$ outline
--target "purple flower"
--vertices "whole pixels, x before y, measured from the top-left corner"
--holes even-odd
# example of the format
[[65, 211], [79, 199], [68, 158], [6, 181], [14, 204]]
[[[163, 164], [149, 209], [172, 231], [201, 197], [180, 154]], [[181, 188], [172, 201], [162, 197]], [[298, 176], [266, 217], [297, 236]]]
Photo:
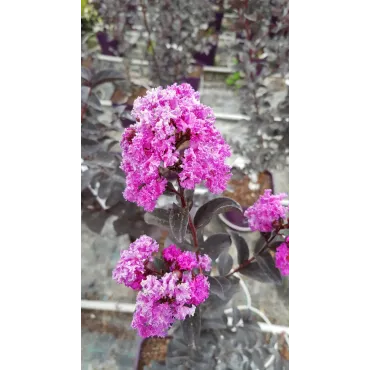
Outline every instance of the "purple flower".
[[143, 290], [137, 295], [136, 309], [133, 318], [132, 327], [138, 330], [139, 335], [143, 337], [156, 336], [162, 337], [166, 335], [169, 328], [175, 320], [184, 320], [186, 316], [193, 315], [195, 311], [195, 306], [191, 303], [193, 299], [192, 292], [189, 282], [180, 281], [176, 273], [172, 272], [165, 274], [161, 279], [157, 279], [154, 275], [150, 275], [141, 283]]
[[273, 230], [273, 222], [286, 217], [289, 208], [281, 205], [281, 200], [285, 198], [287, 195], [283, 193], [275, 195], [271, 195], [271, 189], [267, 189], [259, 198], [254, 205], [250, 207], [245, 211], [244, 216], [248, 218], [249, 227], [254, 231], [269, 232]]
[[145, 264], [148, 262], [153, 260], [152, 254], [158, 251], [159, 246], [157, 242], [151, 238], [145, 235], [143, 235], [129, 246], [128, 250], [121, 251], [120, 258], [115, 268], [112, 273], [112, 276], [115, 281], [120, 284], [124, 283], [127, 286], [135, 290], [140, 290], [142, 280], [145, 279]]
[[186, 316], [193, 316], [195, 312], [196, 307], [194, 306], [190, 307], [186, 306], [179, 306], [177, 309], [175, 314], [174, 317], [179, 320], [185, 320]]
[[[283, 276], [287, 276], [289, 273], [289, 248], [286, 243], [282, 243], [276, 250], [275, 261], [276, 259], [276, 267], [280, 269], [281, 273]], [[287, 239], [289, 240], [288, 236]]]
[[180, 254], [182, 253], [180, 249], [175, 246], [177, 245], [172, 244], [165, 248], [162, 253], [165, 260], [171, 262], [177, 259]]
[[197, 275], [191, 282], [190, 284], [191, 288], [191, 296], [192, 294], [191, 302], [192, 304], [197, 305], [204, 302], [208, 297], [209, 295], [209, 291], [210, 285], [206, 276], [202, 275]]
[[177, 262], [180, 270], [183, 270], [190, 271], [194, 268], [198, 267], [198, 265], [197, 258], [195, 253], [190, 251], [185, 251], [180, 254], [177, 259]]
[[199, 266], [202, 270], [209, 271], [211, 270], [212, 266], [212, 261], [210, 257], [208, 255], [204, 254], [205, 255], [199, 255]]
[[231, 155], [230, 148], [214, 125], [215, 119], [212, 109], [199, 102], [199, 93], [195, 92], [189, 84], [175, 84], [164, 89], [160, 87], [148, 91], [146, 95], [135, 100], [132, 114], [137, 123], [126, 129], [121, 140], [122, 156], [121, 168], [126, 174], [126, 188], [123, 196], [129, 201], [135, 202], [148, 211], [152, 211], [160, 195], [164, 192], [168, 180], [161, 174], [164, 169], [169, 167], [179, 175], [181, 185], [185, 188], [192, 189], [198, 184], [204, 181], [209, 190], [214, 193], [219, 193], [225, 190], [227, 182], [231, 176], [230, 167], [225, 164], [225, 159]]

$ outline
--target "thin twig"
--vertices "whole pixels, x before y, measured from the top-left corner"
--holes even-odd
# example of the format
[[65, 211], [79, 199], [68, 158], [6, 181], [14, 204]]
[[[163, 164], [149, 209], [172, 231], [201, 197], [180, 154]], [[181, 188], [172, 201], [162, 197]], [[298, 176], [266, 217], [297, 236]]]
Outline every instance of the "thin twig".
[[[237, 268], [233, 269], [226, 277], [230, 276], [248, 265], [255, 260], [255, 256], [254, 256], [240, 264]], [[267, 249], [268, 249], [269, 245], [278, 234], [279, 236], [280, 227], [273, 236], [267, 241], [266, 241], [264, 245], [261, 249], [256, 255], [259, 255]]]

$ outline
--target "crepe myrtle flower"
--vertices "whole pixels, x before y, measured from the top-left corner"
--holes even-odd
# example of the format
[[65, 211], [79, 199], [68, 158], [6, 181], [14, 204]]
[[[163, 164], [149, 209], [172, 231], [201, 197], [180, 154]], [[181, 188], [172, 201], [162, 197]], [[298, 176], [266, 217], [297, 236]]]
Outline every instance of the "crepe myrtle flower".
[[146, 264], [153, 260], [152, 254], [158, 251], [159, 247], [158, 243], [147, 235], [143, 235], [134, 242], [130, 244], [128, 250], [121, 251], [119, 260], [112, 274], [113, 279], [120, 284], [124, 284], [128, 287], [130, 287], [135, 290], [141, 290], [141, 281], [145, 278], [146, 272]]
[[170, 272], [159, 278], [153, 275], [149, 275], [141, 284], [142, 288], [137, 297], [136, 308], [133, 318], [132, 327], [137, 330], [140, 337], [149, 337], [154, 336], [163, 337], [167, 335], [167, 331], [176, 320], [183, 320], [187, 317], [194, 315], [196, 306], [205, 301], [209, 295], [209, 283], [207, 278], [203, 275], [198, 275], [193, 278], [191, 274], [183, 274], [181, 279], [176, 272]]
[[289, 273], [289, 238], [288, 236], [286, 242], [281, 244], [276, 250], [275, 260], [276, 266], [281, 272], [282, 276], [287, 276]]
[[180, 85], [174, 84], [165, 88], [159, 87], [148, 91], [145, 96], [137, 98], [134, 103], [132, 114], [136, 122], [124, 131], [120, 145], [122, 149], [122, 159], [121, 168], [126, 174], [126, 187], [123, 194], [126, 200], [136, 203], [147, 211], [152, 211], [155, 207], [157, 199], [165, 190], [167, 182], [165, 175], [166, 171], [172, 171], [176, 173], [183, 188], [192, 189], [203, 181], [211, 192], [217, 194], [225, 190], [227, 182], [231, 178], [230, 166], [225, 164], [225, 160], [231, 155], [230, 148], [214, 125], [215, 117], [211, 108], [200, 103], [199, 98], [199, 93], [194, 91], [190, 85], [185, 83]]
[[212, 266], [212, 261], [210, 257], [206, 254], [200, 255], [197, 258], [196, 253], [189, 251], [181, 251], [176, 245], [172, 244], [165, 248], [162, 253], [164, 260], [170, 263], [172, 270], [178, 269], [184, 271], [190, 271], [195, 268], [198, 268], [205, 271], [210, 271]]
[[272, 191], [271, 189], [266, 189], [263, 195], [261, 195], [254, 205], [250, 207], [245, 211], [244, 216], [248, 218], [248, 223], [252, 231], [271, 232], [274, 228], [273, 223], [280, 219], [284, 219], [287, 215], [288, 211], [288, 207], [282, 205], [281, 202], [282, 199], [286, 198], [287, 195], [283, 193], [275, 195], [271, 195]]

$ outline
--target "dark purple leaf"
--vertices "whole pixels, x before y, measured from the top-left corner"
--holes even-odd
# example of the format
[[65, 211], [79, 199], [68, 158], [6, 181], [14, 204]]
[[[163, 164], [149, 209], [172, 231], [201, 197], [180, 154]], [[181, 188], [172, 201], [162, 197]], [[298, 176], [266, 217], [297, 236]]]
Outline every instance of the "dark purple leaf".
[[210, 236], [204, 243], [200, 245], [200, 252], [203, 254], [208, 254], [210, 258], [214, 261], [218, 258], [218, 257], [223, 251], [227, 251], [231, 244], [231, 238], [229, 234], [223, 233], [219, 233], [221, 234], [215, 234]]
[[90, 82], [92, 75], [91, 71], [85, 67], [82, 66], [81, 69], [81, 78], [87, 82], [87, 83]]
[[255, 256], [257, 262], [261, 268], [272, 281], [278, 284], [282, 284], [282, 277], [280, 272], [278, 268], [276, 268], [274, 259], [273, 258], [267, 251]]
[[249, 248], [245, 239], [241, 237], [238, 233], [232, 231], [231, 235], [233, 239], [237, 249], [238, 255], [238, 263], [241, 264], [249, 259]]
[[208, 280], [210, 284], [210, 292], [213, 294], [217, 295], [220, 299], [224, 300], [226, 298], [225, 293], [230, 289], [231, 285], [230, 281], [227, 278], [219, 276], [220, 277], [208, 277]]
[[229, 273], [231, 269], [233, 264], [233, 260], [229, 253], [228, 252], [225, 252], [221, 253], [218, 259], [218, 270], [221, 276], [225, 276]]
[[91, 82], [92, 89], [93, 88], [104, 83], [117, 81], [120, 80], [125, 80], [125, 78], [122, 73], [116, 70], [103, 70], [101, 71], [100, 71], [92, 77]]
[[181, 243], [183, 242], [185, 237], [188, 223], [189, 215], [189, 208], [182, 208], [177, 205], [173, 202], [173, 207], [169, 213], [169, 222], [170, 228], [172, 235], [176, 242]]
[[170, 227], [169, 220], [169, 214], [170, 214], [169, 210], [163, 209], [157, 208], [159, 209], [154, 209], [154, 211], [150, 213], [145, 213], [144, 218], [145, 222], [150, 225], [154, 225], [156, 226], [169, 228]]
[[194, 223], [196, 228], [200, 228], [206, 226], [211, 220], [214, 215], [226, 212], [232, 210], [238, 210], [242, 213], [242, 208], [237, 202], [230, 198], [225, 197], [221, 197], [212, 200], [202, 205], [198, 210], [196, 214], [194, 219]]
[[199, 346], [200, 334], [201, 326], [201, 322], [200, 307], [198, 306], [195, 311], [194, 315], [186, 318], [182, 323], [182, 327], [184, 338], [190, 348], [195, 349]]

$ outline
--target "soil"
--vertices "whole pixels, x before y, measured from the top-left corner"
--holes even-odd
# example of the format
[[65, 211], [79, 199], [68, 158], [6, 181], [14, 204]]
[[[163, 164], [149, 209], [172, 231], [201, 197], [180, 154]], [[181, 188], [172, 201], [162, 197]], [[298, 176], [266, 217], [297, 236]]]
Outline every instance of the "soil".
[[[259, 173], [257, 183], [253, 182], [247, 175], [240, 179], [234, 179], [230, 180], [229, 184], [233, 189], [233, 191], [225, 191], [224, 194], [225, 196], [235, 200], [243, 207], [248, 207], [252, 205], [256, 202], [260, 195], [262, 195], [266, 189], [272, 189], [273, 185], [272, 181], [272, 177], [270, 173], [266, 171], [266, 172]], [[250, 190], [250, 185], [259, 185], [259, 188], [255, 190]]]
[[142, 342], [138, 366], [138, 370], [143, 370], [145, 366], [149, 365], [152, 361], [163, 362], [165, 361], [169, 342], [170, 342], [170, 338], [147, 338]]
[[134, 340], [136, 339], [136, 333], [133, 329], [127, 328], [122, 324], [126, 322], [131, 322], [132, 318], [132, 314], [128, 314], [120, 312], [109, 312], [93, 310], [81, 310], [81, 328], [89, 330], [91, 332], [97, 332], [103, 334], [110, 334], [117, 338], [117, 339]]

